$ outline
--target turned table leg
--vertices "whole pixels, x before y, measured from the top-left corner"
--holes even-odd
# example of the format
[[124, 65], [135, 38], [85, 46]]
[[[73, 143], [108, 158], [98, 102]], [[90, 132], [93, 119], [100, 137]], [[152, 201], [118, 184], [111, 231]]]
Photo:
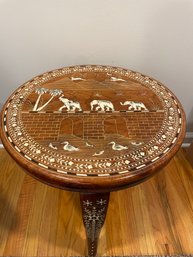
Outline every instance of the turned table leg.
[[98, 239], [99, 237], [100, 231], [104, 223], [108, 206], [109, 198], [110, 193], [80, 193], [80, 198], [82, 210], [82, 214], [84, 226], [85, 226], [88, 244], [88, 256], [92, 256], [90, 257], [96, 256], [97, 250]]

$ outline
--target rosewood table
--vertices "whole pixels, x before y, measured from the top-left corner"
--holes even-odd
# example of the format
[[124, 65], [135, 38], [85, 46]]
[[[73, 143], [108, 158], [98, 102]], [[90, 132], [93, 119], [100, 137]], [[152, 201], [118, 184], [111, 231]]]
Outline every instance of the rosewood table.
[[1, 139], [6, 149], [16, 162], [26, 171], [35, 178], [49, 185], [62, 189], [80, 192], [80, 199], [82, 211], [82, 215], [88, 241], [88, 256], [95, 256], [97, 252], [97, 245], [99, 234], [105, 220], [109, 199], [110, 192], [133, 186], [149, 178], [166, 165], [179, 149], [183, 140], [185, 132], [185, 116], [182, 106], [172, 92], [159, 82], [154, 79], [134, 71], [116, 67], [93, 65], [83, 65], [79, 66], [67, 67], [42, 74], [20, 86], [10, 97], [5, 104], [1, 114]]

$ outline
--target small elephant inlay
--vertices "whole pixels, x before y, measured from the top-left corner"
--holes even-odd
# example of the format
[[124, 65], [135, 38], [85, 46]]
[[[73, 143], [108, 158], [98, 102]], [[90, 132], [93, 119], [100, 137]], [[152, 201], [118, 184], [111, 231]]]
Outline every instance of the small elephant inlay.
[[124, 105], [128, 105], [128, 110], [132, 110], [137, 111], [143, 110], [142, 109], [147, 111], [148, 110], [145, 105], [141, 102], [127, 101], [123, 102], [120, 102], [120, 104], [126, 106]]
[[111, 102], [107, 100], [93, 100], [90, 104], [91, 108], [91, 111], [94, 110], [94, 106], [96, 111], [100, 110], [105, 111], [114, 111], [114, 107], [112, 103], [113, 102]]
[[58, 109], [60, 110], [58, 111], [62, 111], [62, 109], [67, 108], [67, 111], [75, 111], [77, 109], [78, 111], [82, 111], [82, 109], [80, 103], [76, 101], [76, 102], [63, 97], [62, 96], [65, 96], [63, 95], [60, 97], [59, 96], [59, 100], [63, 102], [64, 105]]

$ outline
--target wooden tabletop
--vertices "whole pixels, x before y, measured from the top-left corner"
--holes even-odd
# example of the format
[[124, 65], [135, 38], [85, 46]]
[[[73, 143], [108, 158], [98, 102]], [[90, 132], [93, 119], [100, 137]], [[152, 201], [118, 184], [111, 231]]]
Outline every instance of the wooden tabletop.
[[10, 97], [5, 104], [1, 114], [1, 139], [6, 149], [19, 165], [36, 178], [47, 184], [64, 189], [86, 192], [102, 192], [116, 190], [137, 184], [151, 176], [163, 167], [175, 154], [182, 143], [185, 132], [185, 117], [183, 109], [178, 100], [171, 91], [158, 81], [142, 74], [122, 68], [94, 65], [83, 65], [79, 66], [67, 67], [42, 74], [20, 86]]

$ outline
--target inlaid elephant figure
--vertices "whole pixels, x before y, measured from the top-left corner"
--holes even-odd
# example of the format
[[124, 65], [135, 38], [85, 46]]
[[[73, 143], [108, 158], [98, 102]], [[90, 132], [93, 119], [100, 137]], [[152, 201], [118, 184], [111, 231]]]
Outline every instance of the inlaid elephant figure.
[[60, 99], [58, 100], [62, 101], [63, 105], [64, 104], [63, 106], [59, 108], [59, 111], [62, 111], [62, 109], [67, 108], [67, 111], [76, 111], [74, 110], [82, 111], [82, 110], [81, 106], [79, 102], [70, 100], [66, 98], [63, 98], [62, 96], [58, 98]]
[[124, 105], [128, 105], [128, 110], [132, 110], [137, 111], [143, 110], [142, 109], [147, 111], [148, 110], [145, 105], [141, 102], [127, 101], [123, 102], [125, 103], [121, 102], [120, 103], [120, 104], [126, 106]]
[[94, 107], [96, 111], [100, 110], [105, 111], [114, 111], [114, 107], [112, 103], [113, 102], [111, 102], [107, 100], [93, 100], [91, 103], [90, 101], [91, 111], [94, 110]]

